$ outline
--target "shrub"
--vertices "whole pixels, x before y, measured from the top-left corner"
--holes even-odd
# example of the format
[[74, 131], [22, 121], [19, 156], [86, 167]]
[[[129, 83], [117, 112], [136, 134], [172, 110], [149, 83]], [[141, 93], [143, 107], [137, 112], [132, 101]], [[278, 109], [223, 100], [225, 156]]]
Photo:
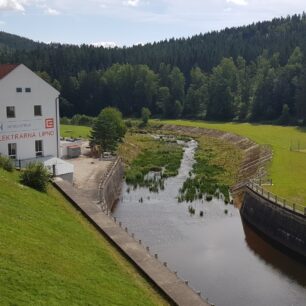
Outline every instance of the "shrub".
[[25, 185], [35, 189], [41, 192], [46, 192], [47, 190], [48, 183], [50, 178], [50, 175], [48, 171], [44, 166], [42, 163], [31, 163], [21, 172], [20, 177], [20, 182]]
[[66, 125], [72, 124], [71, 123], [70, 119], [66, 117], [62, 117], [60, 120], [60, 123]]
[[213, 197], [213, 196], [209, 194], [207, 195], [206, 196], [206, 201], [212, 201]]
[[125, 120], [125, 124], [127, 128], [131, 128], [133, 125], [131, 120], [129, 119], [130, 120]]
[[191, 215], [195, 214], [195, 208], [194, 207], [190, 205], [189, 207], [188, 205], [188, 210]]
[[8, 157], [4, 156], [0, 156], [0, 167], [9, 172], [12, 172], [14, 170], [14, 166], [12, 160]]

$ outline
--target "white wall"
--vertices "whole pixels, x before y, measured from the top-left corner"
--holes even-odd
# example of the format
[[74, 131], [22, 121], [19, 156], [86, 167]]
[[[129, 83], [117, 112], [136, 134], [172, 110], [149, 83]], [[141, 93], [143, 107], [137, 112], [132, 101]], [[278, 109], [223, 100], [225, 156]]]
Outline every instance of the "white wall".
[[[52, 87], [23, 65], [20, 65], [7, 75], [7, 76], [0, 80], [0, 154], [8, 155], [8, 143], [17, 143], [17, 159], [26, 159], [35, 157], [35, 140], [43, 140], [43, 146], [44, 156], [57, 156], [59, 152], [59, 120], [58, 101], [59, 92]], [[6, 106], [15, 106], [15, 118], [7, 118], [6, 111]], [[34, 105], [42, 105], [42, 116], [34, 117]], [[45, 119], [53, 119], [54, 124], [54, 128], [46, 128]], [[20, 93], [16, 93], [16, 87], [21, 87], [23, 91]], [[26, 87], [32, 88], [30, 93], [25, 92]]]

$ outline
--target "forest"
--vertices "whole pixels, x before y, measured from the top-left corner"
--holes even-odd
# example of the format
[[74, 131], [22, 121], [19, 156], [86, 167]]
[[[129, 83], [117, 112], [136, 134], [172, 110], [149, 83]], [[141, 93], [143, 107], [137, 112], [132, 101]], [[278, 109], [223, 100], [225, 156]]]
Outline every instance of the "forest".
[[83, 45], [43, 44], [0, 31], [0, 63], [23, 63], [36, 72], [55, 87], [61, 91], [61, 115], [70, 117], [78, 113], [95, 117], [103, 107], [110, 106], [116, 107], [126, 116], [139, 116], [142, 108], [147, 106], [154, 117], [175, 118], [186, 118], [225, 121], [273, 122], [283, 124], [305, 123], [306, 119], [306, 14], [279, 18], [242, 27], [226, 29], [198, 35], [189, 38], [173, 39], [129, 47], [106, 48]]

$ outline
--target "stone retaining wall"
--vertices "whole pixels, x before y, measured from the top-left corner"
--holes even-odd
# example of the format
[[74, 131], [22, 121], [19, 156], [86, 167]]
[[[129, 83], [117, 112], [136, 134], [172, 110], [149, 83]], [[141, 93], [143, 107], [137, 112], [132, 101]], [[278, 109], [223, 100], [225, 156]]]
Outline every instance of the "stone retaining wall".
[[113, 163], [110, 168], [107, 172], [101, 179], [99, 186], [99, 204], [104, 212], [108, 215], [111, 211], [115, 202], [119, 199], [121, 193], [121, 189], [124, 172], [124, 167], [122, 162], [120, 158], [117, 158]]
[[284, 247], [305, 258], [306, 260], [306, 216], [294, 212], [275, 204], [256, 193], [250, 188], [246, 187], [243, 203], [240, 212], [243, 219], [273, 241]]

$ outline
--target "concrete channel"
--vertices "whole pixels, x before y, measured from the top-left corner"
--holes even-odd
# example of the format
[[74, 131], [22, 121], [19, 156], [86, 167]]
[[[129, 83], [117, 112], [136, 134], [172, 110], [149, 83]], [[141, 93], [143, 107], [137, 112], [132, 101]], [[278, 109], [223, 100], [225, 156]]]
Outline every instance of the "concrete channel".
[[86, 218], [104, 235], [144, 274], [168, 299], [173, 305], [192, 306], [207, 306], [211, 305], [202, 298], [200, 293], [195, 291], [189, 287], [187, 282], [180, 279], [175, 272], [170, 271], [167, 267], [167, 263], [159, 263], [157, 254], [151, 255], [149, 252], [149, 248], [142, 245], [140, 241], [136, 241], [133, 234], [128, 232], [127, 228], [123, 229], [120, 224], [116, 223], [116, 220], [111, 218], [104, 213], [98, 205], [94, 205], [89, 199], [82, 195], [82, 191], [75, 188], [70, 183], [59, 178], [55, 178], [53, 183], [58, 190], [62, 192], [77, 209], [81, 211]]

